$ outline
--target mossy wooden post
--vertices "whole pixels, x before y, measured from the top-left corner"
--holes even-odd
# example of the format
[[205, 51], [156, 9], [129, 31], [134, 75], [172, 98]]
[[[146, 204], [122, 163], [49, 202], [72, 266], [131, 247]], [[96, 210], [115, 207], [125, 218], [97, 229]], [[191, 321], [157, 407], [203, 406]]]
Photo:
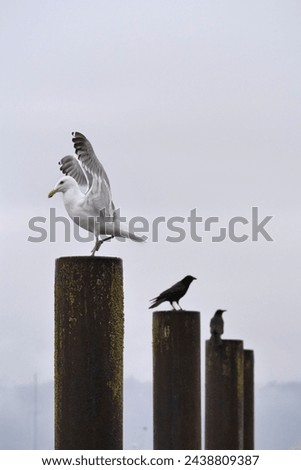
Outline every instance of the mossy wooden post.
[[173, 449], [194, 450], [201, 449], [201, 423], [200, 390], [200, 313], [193, 311], [156, 311], [153, 315], [153, 414], [154, 436], [154, 449], [175, 450]]
[[254, 354], [253, 350], [244, 350], [244, 450], [254, 450]]
[[244, 429], [244, 359], [243, 342], [239, 340], [222, 340], [220, 344], [213, 343], [209, 339], [206, 343], [206, 369], [205, 388], [206, 392], [205, 403], [205, 448], [209, 450], [237, 450], [244, 449], [243, 433]]
[[124, 332], [122, 260], [118, 258], [102, 257], [64, 257], [56, 260], [55, 285], [55, 449], [85, 450], [122, 449], [123, 445], [122, 437], [123, 399], [123, 346]]

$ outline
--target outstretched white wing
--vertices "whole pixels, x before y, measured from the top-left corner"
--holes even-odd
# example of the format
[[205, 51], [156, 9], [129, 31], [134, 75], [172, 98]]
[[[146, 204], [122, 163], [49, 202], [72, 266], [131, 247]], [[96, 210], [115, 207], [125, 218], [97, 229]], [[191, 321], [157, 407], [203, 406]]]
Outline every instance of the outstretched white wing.
[[[86, 195], [86, 202], [94, 207], [98, 211], [105, 210], [108, 215], [112, 216], [114, 212], [114, 205], [112, 199], [110, 184], [108, 177], [102, 165], [96, 156], [93, 149], [92, 145], [84, 135], [78, 132], [72, 132], [75, 151], [82, 166], [87, 175], [89, 183], [89, 188]], [[73, 168], [78, 176], [78, 169]], [[80, 165], [78, 165], [79, 169]]]
[[[89, 189], [92, 179], [92, 175], [86, 174], [76, 157], [69, 155], [62, 158], [59, 163], [60, 169], [65, 175], [73, 177], [80, 186], [85, 188], [85, 192]], [[89, 175], [91, 180], [89, 182]]]

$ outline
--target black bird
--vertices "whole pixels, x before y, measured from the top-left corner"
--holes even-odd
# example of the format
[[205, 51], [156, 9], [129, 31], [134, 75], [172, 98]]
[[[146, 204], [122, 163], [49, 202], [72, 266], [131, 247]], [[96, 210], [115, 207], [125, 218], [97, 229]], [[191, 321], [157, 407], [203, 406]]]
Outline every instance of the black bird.
[[174, 310], [176, 310], [173, 303], [176, 302], [182, 311], [181, 305], [180, 307], [179, 301], [186, 293], [192, 281], [196, 279], [194, 276], [188, 275], [168, 289], [163, 292], [157, 297], [150, 301], [154, 303], [149, 307], [151, 309], [156, 307], [162, 303], [166, 301], [170, 302], [170, 303]]
[[221, 344], [221, 336], [224, 332], [224, 321], [222, 317], [222, 314], [227, 310], [223, 310], [219, 309], [220, 310], [217, 310], [210, 322], [210, 328], [211, 336], [210, 340], [213, 342], [217, 344]]

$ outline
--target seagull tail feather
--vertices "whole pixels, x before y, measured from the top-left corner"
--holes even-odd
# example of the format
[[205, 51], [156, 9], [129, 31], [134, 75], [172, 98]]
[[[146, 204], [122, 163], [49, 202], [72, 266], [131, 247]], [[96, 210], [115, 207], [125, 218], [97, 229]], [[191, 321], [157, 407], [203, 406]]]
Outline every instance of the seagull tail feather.
[[120, 230], [120, 236], [123, 237], [128, 238], [136, 242], [145, 242], [147, 237], [145, 236], [141, 236], [137, 235], [130, 231], [128, 227], [124, 225], [121, 225]]

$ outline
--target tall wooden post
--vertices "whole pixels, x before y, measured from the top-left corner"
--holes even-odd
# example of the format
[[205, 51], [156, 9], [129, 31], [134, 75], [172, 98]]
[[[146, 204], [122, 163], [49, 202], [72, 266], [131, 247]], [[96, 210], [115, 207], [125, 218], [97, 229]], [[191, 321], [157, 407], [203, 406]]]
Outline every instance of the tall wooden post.
[[122, 260], [118, 258], [102, 257], [64, 257], [56, 260], [55, 285], [55, 448], [75, 450], [101, 449], [122, 449], [123, 379], [123, 345], [124, 333]]
[[244, 450], [254, 450], [254, 352], [251, 350], [244, 350]]
[[222, 340], [219, 345], [209, 340], [206, 343], [206, 369], [205, 428], [205, 448], [209, 450], [238, 450], [244, 448], [243, 434], [244, 428], [244, 359], [243, 342], [238, 340]]
[[153, 401], [154, 449], [164, 449], [168, 450], [179, 449], [201, 449], [201, 419], [200, 396], [200, 313], [193, 311], [156, 311], [153, 315]]

